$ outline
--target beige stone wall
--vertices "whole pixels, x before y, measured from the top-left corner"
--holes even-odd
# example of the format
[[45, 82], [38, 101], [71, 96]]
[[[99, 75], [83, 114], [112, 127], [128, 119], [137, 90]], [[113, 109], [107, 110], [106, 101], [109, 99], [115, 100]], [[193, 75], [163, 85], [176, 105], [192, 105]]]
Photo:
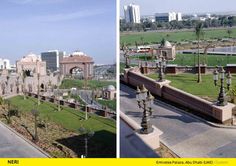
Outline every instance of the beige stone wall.
[[222, 123], [229, 121], [232, 119], [232, 108], [236, 106], [235, 105], [230, 103], [226, 106], [222, 107], [217, 106], [213, 103], [196, 96], [178, 89], [173, 87], [168, 84], [171, 82], [164, 82], [160, 83], [155, 80], [146, 77], [139, 72], [135, 72], [131, 68], [130, 71], [126, 70], [124, 74], [121, 78], [122, 81], [135, 87], [144, 84], [147, 89], [155, 95], [157, 95], [163, 97], [163, 98], [168, 100], [179, 104], [183, 106], [191, 109], [211, 117], [217, 120]]
[[46, 75], [46, 62], [42, 61], [44, 62], [41, 61], [37, 62], [25, 62], [17, 61], [16, 65], [17, 73], [22, 73], [22, 71], [29, 70], [35, 73], [39, 73], [42, 76]]
[[[25, 91], [28, 92], [37, 93], [38, 89], [38, 78], [36, 72], [33, 77], [27, 77], [25, 78], [25, 82], [23, 85], [23, 79], [21, 75], [20, 74], [10, 75], [4, 75], [0, 76], [0, 96], [12, 95], [13, 94], [21, 93], [23, 92], [23, 88], [25, 88]], [[48, 89], [46, 88], [50, 88], [49, 85], [50, 83], [52, 88], [54, 86], [60, 84], [63, 78], [64, 77], [60, 75], [56, 75], [50, 74], [52, 75], [48, 75], [40, 76], [39, 79], [39, 85], [43, 84], [44, 88], [44, 91]]]

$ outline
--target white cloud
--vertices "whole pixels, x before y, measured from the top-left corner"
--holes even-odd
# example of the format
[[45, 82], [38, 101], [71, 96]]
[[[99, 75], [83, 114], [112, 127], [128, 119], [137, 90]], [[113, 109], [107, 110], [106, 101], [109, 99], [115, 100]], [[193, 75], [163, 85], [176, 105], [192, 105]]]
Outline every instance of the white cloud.
[[63, 13], [51, 15], [39, 16], [32, 17], [31, 19], [36, 20], [34, 21], [47, 22], [60, 21], [76, 19], [88, 17], [102, 14], [107, 12], [107, 10], [101, 9], [103, 10], [99, 9], [101, 10], [97, 9], [93, 9], [95, 10], [83, 10], [75, 12], [67, 13]]
[[32, 4], [47, 4], [56, 3], [65, 2], [65, 0], [8, 0], [9, 2], [21, 5]]

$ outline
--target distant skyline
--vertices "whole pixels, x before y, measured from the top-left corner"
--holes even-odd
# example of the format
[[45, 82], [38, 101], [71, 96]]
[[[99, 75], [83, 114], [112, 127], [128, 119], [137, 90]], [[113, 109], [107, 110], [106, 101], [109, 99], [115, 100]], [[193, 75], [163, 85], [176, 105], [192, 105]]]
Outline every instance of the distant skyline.
[[0, 5], [0, 58], [5, 58], [10, 59], [12, 65], [17, 60], [18, 60], [29, 53], [32, 52], [38, 55], [42, 52], [57, 49], [61, 51], [66, 51], [66, 53], [71, 53], [76, 50], [79, 50], [94, 58], [96, 64], [102, 64], [115, 63], [116, 59], [116, 1], [114, 0], [64, 0], [1, 0]]
[[152, 15], [159, 12], [167, 12], [172, 11], [184, 13], [195, 13], [210, 12], [208, 13], [215, 12], [229, 12], [236, 11], [236, 1], [234, 0], [223, 0], [225, 1], [219, 0], [190, 0], [120, 0], [120, 16], [124, 16], [123, 6], [128, 4], [133, 3], [137, 5], [140, 5], [140, 10], [141, 16], [146, 15]]

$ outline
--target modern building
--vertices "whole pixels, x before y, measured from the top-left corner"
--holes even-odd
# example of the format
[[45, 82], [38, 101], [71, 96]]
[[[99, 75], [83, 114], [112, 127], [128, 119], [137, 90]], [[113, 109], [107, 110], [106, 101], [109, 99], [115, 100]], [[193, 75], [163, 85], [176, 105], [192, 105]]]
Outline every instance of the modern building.
[[175, 20], [180, 21], [182, 20], [182, 15], [179, 11], [178, 13], [174, 12], [169, 12], [167, 13], [156, 13], [155, 16], [155, 21], [158, 22], [170, 22]]
[[90, 79], [92, 78], [94, 74], [93, 73], [93, 65], [94, 63], [93, 58], [88, 56], [82, 52], [78, 51], [76, 51], [71, 54], [71, 55], [64, 57], [63, 58], [60, 62], [60, 70], [61, 74], [66, 75], [73, 75], [77, 77], [83, 78]]
[[7, 70], [11, 69], [10, 61], [8, 59], [4, 59], [0, 58], [0, 70], [7, 69]]
[[125, 19], [127, 23], [140, 23], [140, 7], [137, 5], [131, 4], [129, 5], [125, 5], [124, 8], [124, 13]]
[[182, 13], [178, 12], [176, 15], [176, 20], [178, 21], [182, 21]]
[[59, 64], [60, 60], [64, 57], [62, 56], [65, 56], [65, 52], [60, 51], [56, 50], [52, 50], [52, 51], [43, 52], [41, 53], [41, 57], [42, 61], [45, 61], [46, 63], [46, 69], [52, 71], [50, 72], [59, 71], [59, 66], [60, 62]]

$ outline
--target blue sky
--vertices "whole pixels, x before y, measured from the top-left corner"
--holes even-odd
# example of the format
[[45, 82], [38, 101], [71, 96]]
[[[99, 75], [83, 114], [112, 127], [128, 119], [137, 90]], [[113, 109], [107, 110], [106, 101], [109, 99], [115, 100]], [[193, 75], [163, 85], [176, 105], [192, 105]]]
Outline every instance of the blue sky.
[[159, 12], [178, 11], [184, 13], [213, 12], [215, 12], [236, 11], [236, 1], [234, 0], [120, 0], [120, 13], [122, 17], [123, 15], [123, 6], [128, 4], [133, 3], [140, 5], [141, 15], [150, 15]]
[[0, 58], [6, 58], [10, 59], [12, 64], [23, 56], [31, 52], [38, 54], [44, 51], [58, 49], [70, 53], [76, 50], [81, 50], [94, 58], [95, 62], [101, 64], [114, 63], [116, 59], [116, 14], [116, 0], [0, 0]]

